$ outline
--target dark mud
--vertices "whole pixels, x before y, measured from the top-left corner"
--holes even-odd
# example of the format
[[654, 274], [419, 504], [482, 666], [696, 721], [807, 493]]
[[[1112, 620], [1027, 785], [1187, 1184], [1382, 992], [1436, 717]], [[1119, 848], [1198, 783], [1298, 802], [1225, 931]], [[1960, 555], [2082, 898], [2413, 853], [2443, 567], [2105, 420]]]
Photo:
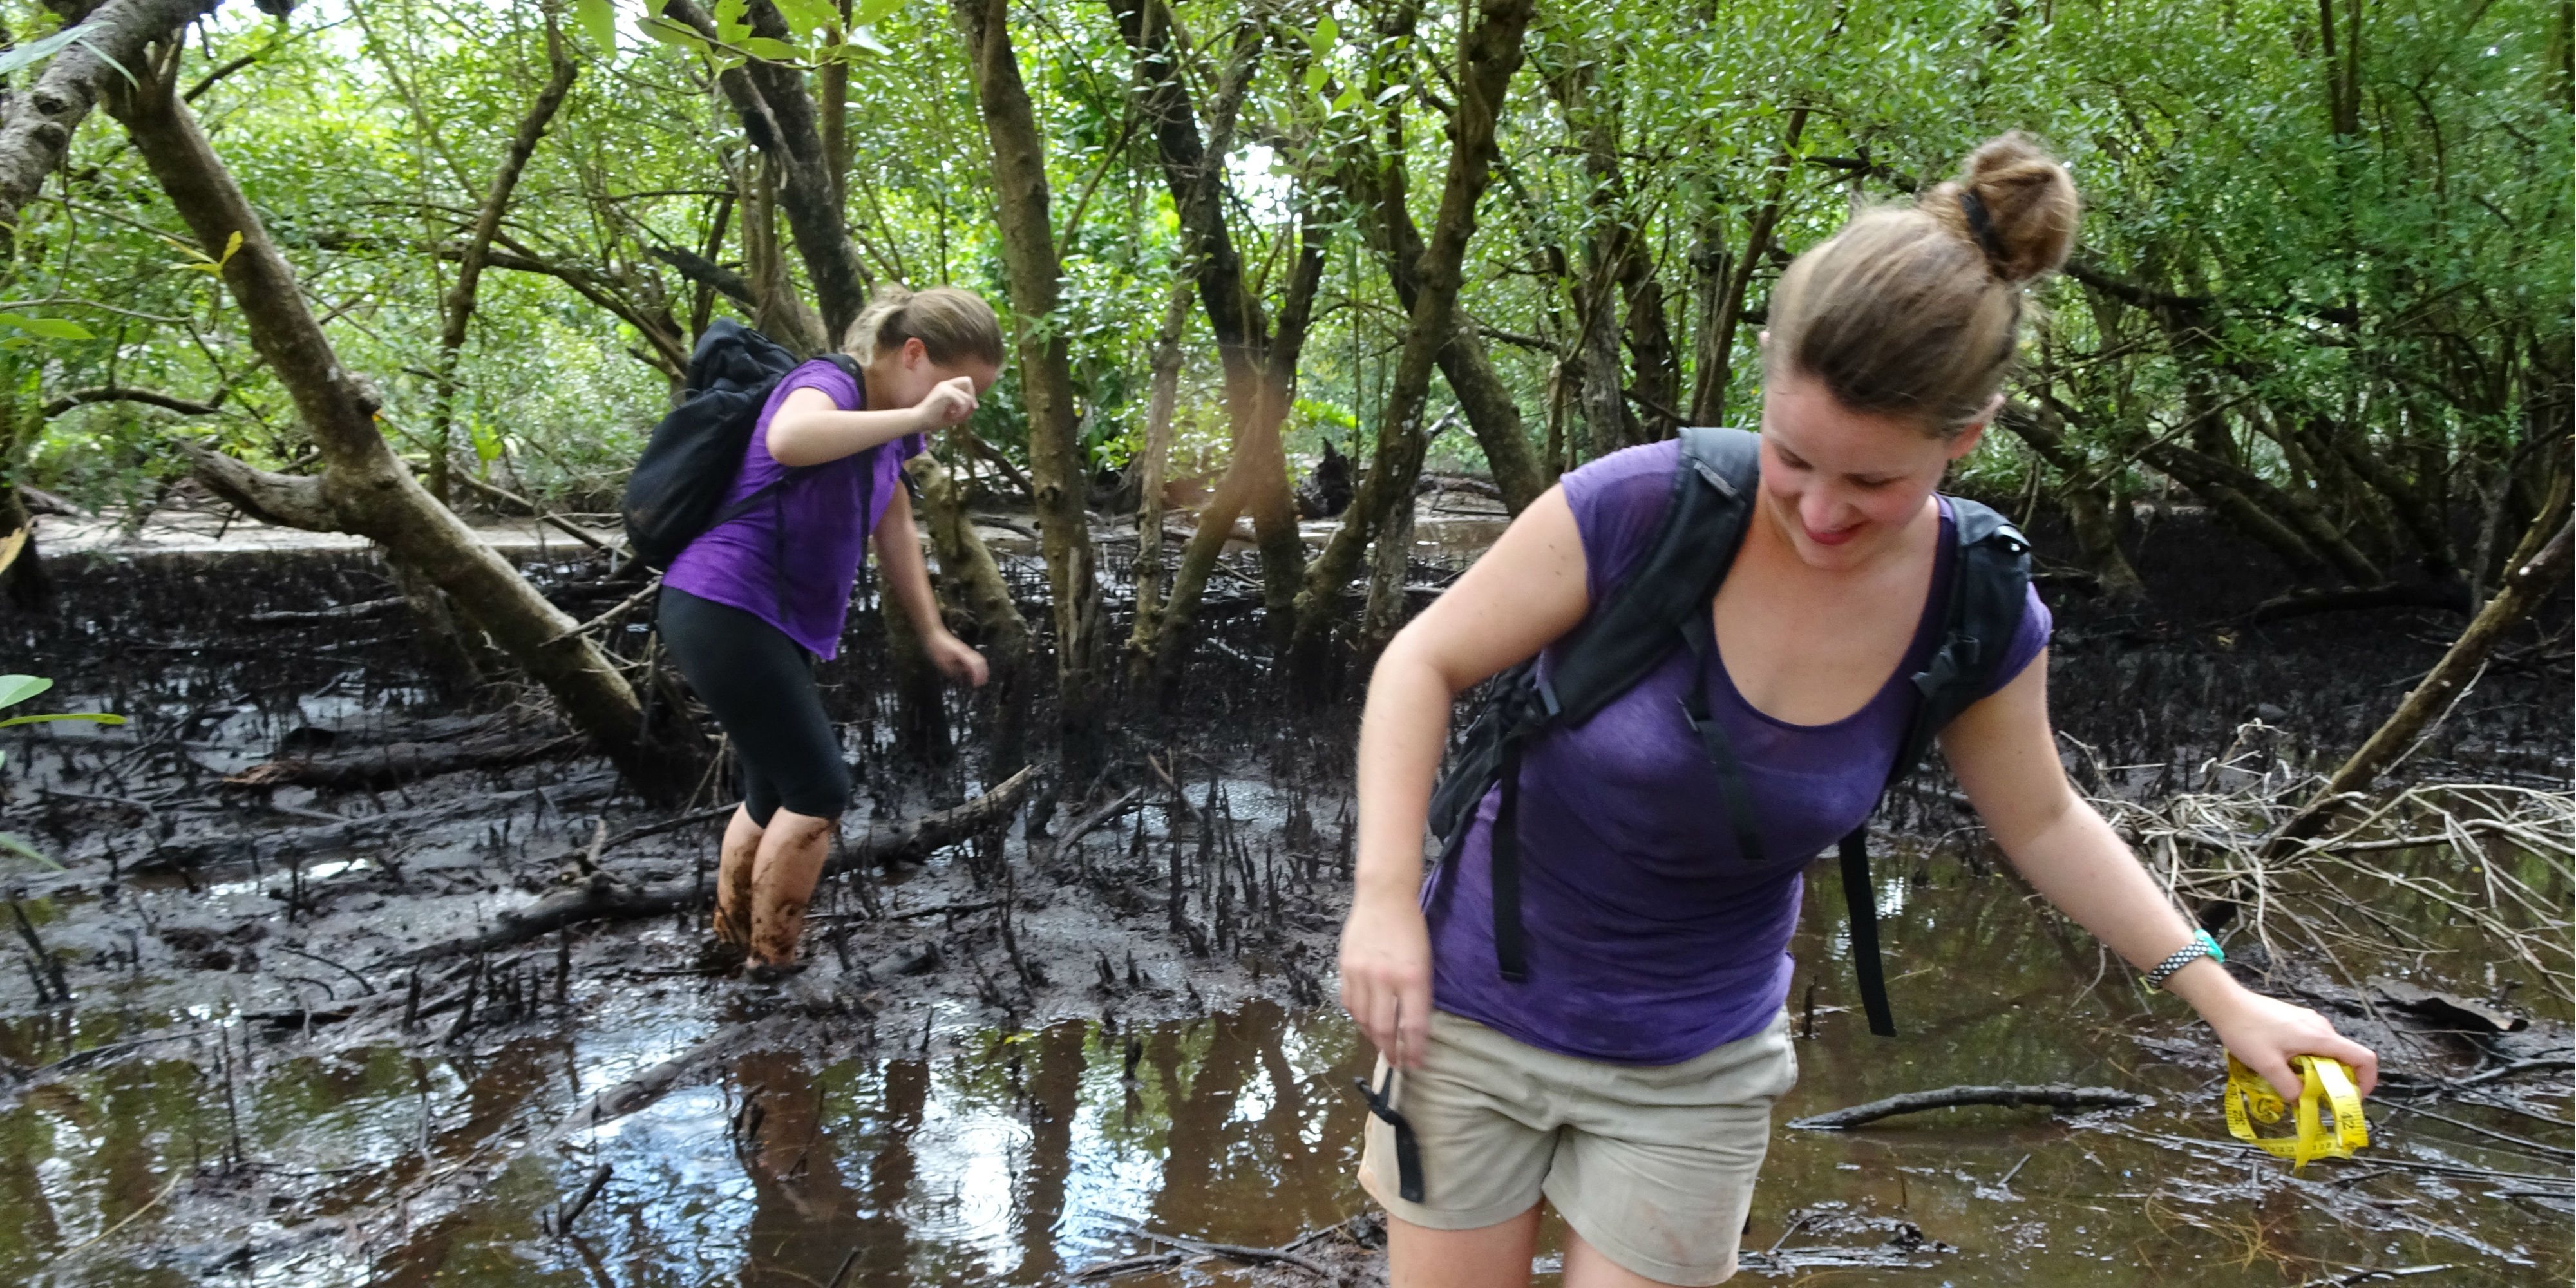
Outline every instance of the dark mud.
[[[401, 616], [250, 626], [249, 616], [379, 600], [393, 592], [363, 552], [65, 560], [57, 614], [0, 621], [9, 666], [63, 679], [46, 704], [126, 712], [126, 728], [11, 731], [1, 821], [70, 869], [9, 868], [36, 944], [0, 965], [0, 1276], [29, 1283], [1043, 1283], [1094, 1266], [1118, 1279], [1314, 1281], [1306, 1267], [1208, 1254], [1207, 1244], [1281, 1250], [1329, 1271], [1375, 1274], [1354, 1162], [1364, 1048], [1326, 1001], [1348, 861], [1348, 709], [1291, 718], [1259, 678], [1264, 646], [1248, 606], [1220, 596], [1209, 615], [1219, 638], [1166, 723], [1135, 720], [1104, 783], [1057, 786], [1053, 811], [903, 866], [830, 883], [818, 898], [804, 977], [763, 991], [701, 972], [702, 913], [586, 925], [494, 953], [435, 953], [575, 880], [596, 840], [666, 820], [560, 737], [539, 704], [504, 693], [464, 710], [445, 706]], [[1815, 871], [1799, 948], [1802, 1080], [1780, 1119], [1932, 1086], [2009, 1081], [2121, 1086], [2156, 1097], [2154, 1109], [2065, 1120], [2034, 1110], [1950, 1110], [1851, 1133], [1780, 1132], [1746, 1243], [1749, 1273], [1903, 1283], [2297, 1283], [2367, 1266], [2453, 1265], [2425, 1283], [2519, 1284], [2568, 1278], [2569, 1043], [2563, 1005], [2398, 889], [2381, 903], [2440, 950], [2385, 972], [2531, 1017], [2514, 1035], [2460, 1033], [2287, 961], [2268, 982], [2370, 1026], [2399, 1075], [2374, 1111], [2377, 1150], [2294, 1178], [2223, 1139], [2215, 1052], [2169, 999], [2143, 997], [2082, 933], [2040, 910], [1931, 793], [1900, 801], [1890, 820], [1925, 839], [1882, 867], [1901, 1041], [1870, 1040], [1853, 1014], [1834, 877]], [[2207, 612], [2107, 615], [2064, 595], [2052, 683], [2062, 723], [2135, 791], [2194, 785], [2199, 764], [2246, 719], [2265, 719], [2324, 755], [2358, 738], [2448, 640], [2439, 613], [2242, 626], [2242, 610], [2273, 590], [2226, 558], [2148, 543], [2149, 580], [2207, 577]], [[2419, 755], [2410, 774], [2567, 786], [2566, 669], [2543, 622]], [[897, 752], [866, 613], [824, 678], [867, 798], [849, 825], [854, 845], [993, 785], [971, 737], [988, 714], [952, 696], [960, 757], [929, 770]], [[222, 785], [260, 763], [472, 742], [544, 749], [523, 762], [342, 787]], [[712, 871], [712, 820], [618, 844], [598, 864], [633, 883], [693, 881]], [[626, 594], [562, 550], [532, 562], [570, 610], [586, 617]], [[1444, 549], [1429, 546], [1417, 582], [1437, 586]], [[1061, 833], [1132, 790], [1081, 839]]]

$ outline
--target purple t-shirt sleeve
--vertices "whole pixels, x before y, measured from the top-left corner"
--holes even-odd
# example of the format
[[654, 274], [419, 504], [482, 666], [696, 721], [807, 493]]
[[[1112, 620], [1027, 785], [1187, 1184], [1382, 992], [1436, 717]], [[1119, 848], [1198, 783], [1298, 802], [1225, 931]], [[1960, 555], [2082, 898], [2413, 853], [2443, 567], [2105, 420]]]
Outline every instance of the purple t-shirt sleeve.
[[1647, 550], [1662, 525], [1672, 497], [1672, 478], [1680, 460], [1678, 439], [1622, 449], [1585, 465], [1564, 476], [1560, 483], [1583, 542], [1589, 602], [1597, 606], [1621, 584]]
[[2053, 616], [2041, 598], [2035, 585], [2026, 589], [2025, 608], [2015, 633], [2006, 650], [2002, 663], [1978, 696], [1982, 698], [2000, 690], [2017, 678], [2048, 645], [2053, 628]]
[[803, 388], [812, 388], [825, 393], [839, 410], [856, 410], [862, 406], [862, 397], [857, 385], [836, 363], [818, 359], [805, 362], [793, 369], [782, 380], [776, 395], [782, 402], [788, 392]]

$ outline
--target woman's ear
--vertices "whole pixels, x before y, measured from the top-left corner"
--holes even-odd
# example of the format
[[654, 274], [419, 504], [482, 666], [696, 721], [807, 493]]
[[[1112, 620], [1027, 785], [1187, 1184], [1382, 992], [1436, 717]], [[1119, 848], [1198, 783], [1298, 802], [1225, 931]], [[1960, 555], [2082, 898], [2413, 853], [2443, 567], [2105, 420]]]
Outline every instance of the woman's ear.
[[1980, 442], [1984, 433], [2005, 402], [2005, 394], [1999, 390], [1989, 400], [1974, 422], [1952, 438], [1948, 443], [1947, 459], [1957, 461], [1973, 451]]
[[908, 370], [916, 369], [928, 360], [926, 344], [919, 337], [910, 337], [905, 340], [901, 353], [903, 365]]

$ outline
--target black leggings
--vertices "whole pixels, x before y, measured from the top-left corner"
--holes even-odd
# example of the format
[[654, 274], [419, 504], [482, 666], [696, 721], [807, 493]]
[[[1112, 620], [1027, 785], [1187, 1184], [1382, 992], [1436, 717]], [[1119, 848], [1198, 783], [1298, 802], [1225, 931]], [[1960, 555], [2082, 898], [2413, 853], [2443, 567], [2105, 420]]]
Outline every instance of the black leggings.
[[765, 828], [780, 806], [802, 815], [835, 819], [848, 806], [853, 784], [834, 729], [821, 704], [813, 673], [814, 658], [779, 629], [749, 613], [665, 586], [659, 596], [658, 623], [662, 639], [697, 697], [711, 710], [730, 739], [745, 805], [753, 821]]

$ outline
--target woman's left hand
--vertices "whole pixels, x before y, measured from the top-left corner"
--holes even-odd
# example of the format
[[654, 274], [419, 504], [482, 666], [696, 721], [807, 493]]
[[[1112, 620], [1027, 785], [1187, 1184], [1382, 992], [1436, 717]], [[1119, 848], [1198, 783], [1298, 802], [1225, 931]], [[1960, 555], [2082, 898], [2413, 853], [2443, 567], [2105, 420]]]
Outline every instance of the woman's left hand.
[[977, 688], [986, 683], [989, 674], [987, 660], [974, 648], [942, 628], [928, 635], [923, 640], [925, 650], [934, 666], [949, 678]]
[[2313, 1010], [2258, 994], [2240, 986], [2211, 1001], [2201, 1013], [2236, 1059], [2267, 1081], [2288, 1103], [2298, 1101], [2302, 1080], [2290, 1067], [2288, 1057], [2301, 1054], [2331, 1057], [2353, 1067], [2361, 1095], [2368, 1096], [2376, 1086], [2378, 1061], [2375, 1052], [2338, 1034], [2330, 1022]]

